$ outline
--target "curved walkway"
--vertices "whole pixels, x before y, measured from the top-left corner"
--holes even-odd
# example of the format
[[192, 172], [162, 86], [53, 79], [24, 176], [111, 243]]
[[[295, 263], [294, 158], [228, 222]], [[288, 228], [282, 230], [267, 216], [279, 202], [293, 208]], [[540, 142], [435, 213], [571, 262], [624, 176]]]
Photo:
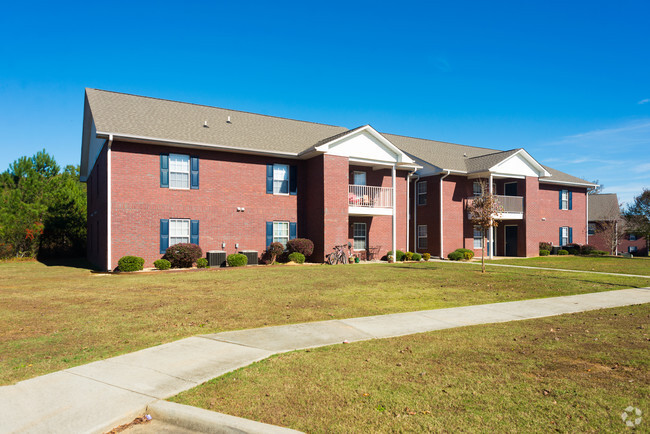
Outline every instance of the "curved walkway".
[[[0, 388], [0, 432], [32, 432], [65, 433], [102, 432], [132, 420], [158, 401], [175, 395], [221, 375], [278, 353], [333, 344], [399, 336], [463, 326], [528, 319], [650, 302], [650, 288], [639, 288], [557, 297], [441, 309], [242, 330], [193, 337], [45, 375]], [[246, 426], [228, 425], [224, 427], [247, 432], [269, 432], [283, 429], [227, 416]]]

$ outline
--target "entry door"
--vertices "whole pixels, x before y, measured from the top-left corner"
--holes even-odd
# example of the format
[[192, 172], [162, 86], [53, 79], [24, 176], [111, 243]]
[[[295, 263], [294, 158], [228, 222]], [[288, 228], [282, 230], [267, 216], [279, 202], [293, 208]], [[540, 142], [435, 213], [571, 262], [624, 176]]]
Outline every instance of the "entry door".
[[517, 244], [518, 226], [505, 226], [505, 256], [517, 256]]

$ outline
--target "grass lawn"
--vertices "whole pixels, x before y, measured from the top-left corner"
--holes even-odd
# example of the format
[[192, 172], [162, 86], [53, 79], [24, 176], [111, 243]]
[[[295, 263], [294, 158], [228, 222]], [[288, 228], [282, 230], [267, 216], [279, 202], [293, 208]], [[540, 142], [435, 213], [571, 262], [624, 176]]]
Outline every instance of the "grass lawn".
[[650, 279], [492, 267], [484, 276], [478, 268], [441, 263], [354, 265], [332, 267], [324, 265], [257, 267], [222, 270], [213, 269], [190, 272], [161, 272], [114, 275], [91, 274], [87, 269], [68, 266], [49, 266], [36, 262], [0, 262], [0, 384], [5, 384], [194, 335], [265, 326], [458, 306], [628, 288], [650, 286]]
[[650, 308], [647, 304], [530, 320], [459, 328], [402, 337], [326, 347], [278, 355], [213, 380], [175, 397], [173, 401], [309, 432], [621, 432], [626, 429], [621, 417], [625, 408], [633, 406], [643, 410], [641, 430], [646, 432], [650, 423]]
[[541, 267], [554, 268], [561, 268], [574, 270], [618, 273], [650, 276], [650, 257], [629, 258], [621, 257], [607, 257], [575, 256], [569, 255], [567, 256], [554, 256], [514, 259], [499, 259], [485, 262], [490, 263]]

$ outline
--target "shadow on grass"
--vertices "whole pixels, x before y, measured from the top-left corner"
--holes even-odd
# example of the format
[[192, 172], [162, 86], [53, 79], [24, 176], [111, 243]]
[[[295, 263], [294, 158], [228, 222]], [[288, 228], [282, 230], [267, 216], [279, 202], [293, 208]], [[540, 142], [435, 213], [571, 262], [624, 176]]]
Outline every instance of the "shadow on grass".
[[61, 257], [58, 258], [52, 257], [48, 258], [38, 258], [37, 261], [49, 267], [52, 266], [58, 266], [74, 268], [86, 269], [92, 271], [98, 271], [98, 269], [89, 262], [88, 262], [86, 258], [80, 257], [71, 258]]

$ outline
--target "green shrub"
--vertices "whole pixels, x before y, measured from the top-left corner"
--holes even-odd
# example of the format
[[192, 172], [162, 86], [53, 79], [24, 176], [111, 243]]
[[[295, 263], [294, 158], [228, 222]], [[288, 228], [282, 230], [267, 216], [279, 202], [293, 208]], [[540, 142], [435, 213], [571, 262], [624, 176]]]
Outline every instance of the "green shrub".
[[474, 256], [474, 251], [469, 249], [467, 249], [461, 248], [456, 250], [464, 254], [464, 259], [469, 260], [473, 258]]
[[431, 257], [430, 253], [426, 253], [422, 254], [422, 257], [424, 261], [429, 261], [430, 257]]
[[591, 254], [596, 250], [594, 246], [587, 244], [586, 244], [581, 247], [581, 252], [579, 252], [583, 255], [589, 255]]
[[[394, 258], [396, 262], [401, 261], [403, 261], [405, 256], [405, 253], [399, 250], [395, 251], [397, 252], [396, 257]], [[393, 254], [390, 250], [387, 254], [387, 256], [391, 256]]]
[[189, 243], [180, 243], [168, 247], [163, 258], [170, 262], [172, 268], [191, 268], [198, 259], [202, 257], [202, 250], [198, 245]]
[[289, 262], [290, 261], [299, 264], [303, 264], [305, 261], [305, 255], [299, 252], [293, 252], [288, 255]]
[[592, 250], [590, 254], [593, 255], [600, 256], [604, 256], [608, 255], [608, 253], [607, 251], [599, 250], [594, 250], [596, 249]]
[[118, 270], [122, 272], [130, 272], [142, 270], [144, 263], [144, 259], [140, 257], [134, 256], [125, 256], [120, 258], [118, 262]]
[[464, 259], [464, 253], [457, 251], [455, 251], [448, 254], [448, 258], [451, 260], [457, 261], [463, 259]]
[[156, 269], [161, 270], [166, 270], [171, 268], [171, 264], [168, 260], [164, 259], [159, 259], [153, 262]]
[[248, 261], [247, 257], [243, 254], [232, 254], [227, 256], [227, 262], [228, 266], [232, 267], [245, 266], [247, 265]]
[[422, 259], [422, 255], [421, 255], [417, 253], [413, 253], [412, 259], [415, 261], [420, 261]]
[[306, 258], [312, 255], [314, 248], [314, 244], [311, 240], [303, 238], [295, 238], [287, 242], [287, 247], [290, 253], [297, 252], [302, 254]]
[[405, 255], [405, 260], [409, 261], [413, 260], [413, 254], [414, 256], [413, 252], [406, 252]]
[[567, 250], [563, 249], [562, 249], [558, 251], [558, 255], [569, 255], [569, 252]]
[[548, 250], [542, 249], [539, 251], [539, 255], [542, 256], [548, 256], [550, 255], [550, 251]]
[[200, 258], [196, 260], [197, 268], [208, 268], [208, 260], [205, 258]]
[[576, 243], [572, 243], [565, 246], [564, 247], [565, 250], [571, 255], [580, 255], [581, 253], [581, 245]]
[[542, 242], [540, 242], [539, 245], [539, 250], [547, 250], [550, 252], [552, 249], [552, 243]]

